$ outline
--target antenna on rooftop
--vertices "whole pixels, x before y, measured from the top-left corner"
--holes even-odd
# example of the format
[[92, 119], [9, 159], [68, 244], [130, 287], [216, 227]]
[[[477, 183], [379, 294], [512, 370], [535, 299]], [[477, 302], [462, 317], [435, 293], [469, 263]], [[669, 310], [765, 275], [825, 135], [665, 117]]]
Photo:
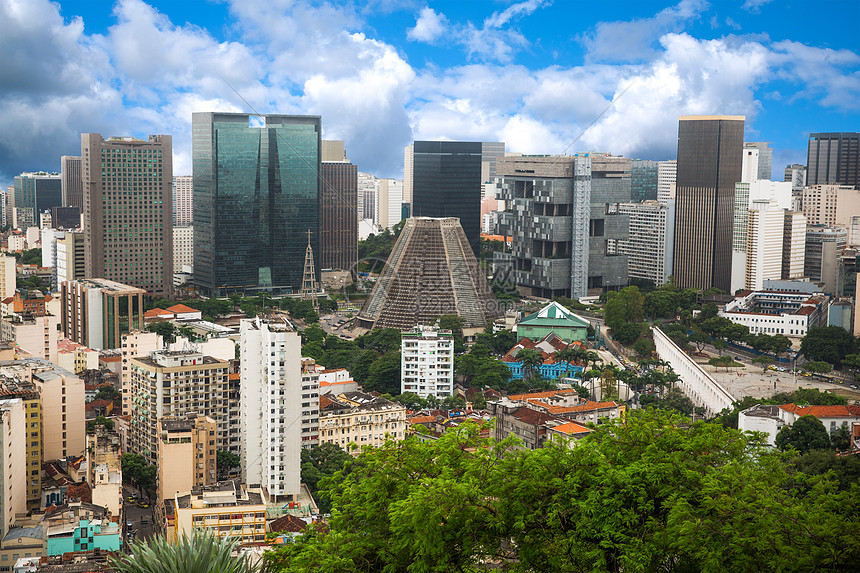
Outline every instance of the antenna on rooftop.
[[308, 228], [308, 243], [306, 251], [302, 284], [301, 289], [301, 300], [311, 300], [314, 310], [318, 312], [319, 306], [317, 295], [317, 286], [315, 272], [313, 252], [311, 244], [311, 230]]

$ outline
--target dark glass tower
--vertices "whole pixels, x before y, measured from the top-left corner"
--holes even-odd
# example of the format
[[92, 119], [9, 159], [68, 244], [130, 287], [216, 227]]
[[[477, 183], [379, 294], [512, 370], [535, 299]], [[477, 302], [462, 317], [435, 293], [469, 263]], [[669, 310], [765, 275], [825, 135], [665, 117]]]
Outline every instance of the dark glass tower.
[[288, 116], [282, 115], [252, 116], [247, 113], [193, 113], [193, 141], [195, 282], [207, 295], [216, 296], [264, 290], [277, 293], [298, 292], [301, 286], [305, 251], [311, 230], [311, 244], [315, 253], [319, 252], [319, 185], [321, 120], [319, 116]]
[[730, 291], [732, 243], [735, 183], [741, 181], [744, 122], [744, 116], [682, 116], [679, 121], [676, 196], [675, 240], [673, 274], [678, 287], [704, 289], [715, 287]]
[[642, 202], [648, 200], [657, 200], [657, 192], [658, 162], [649, 160], [632, 160], [631, 181], [631, 201], [636, 202]]
[[450, 217], [458, 218], [473, 251], [478, 257], [480, 247], [482, 146], [481, 142], [423, 141], [415, 141], [413, 151], [413, 171], [412, 216], [441, 218]]
[[807, 176], [806, 185], [831, 184], [851, 185], [860, 189], [860, 133], [810, 133], [808, 145]]

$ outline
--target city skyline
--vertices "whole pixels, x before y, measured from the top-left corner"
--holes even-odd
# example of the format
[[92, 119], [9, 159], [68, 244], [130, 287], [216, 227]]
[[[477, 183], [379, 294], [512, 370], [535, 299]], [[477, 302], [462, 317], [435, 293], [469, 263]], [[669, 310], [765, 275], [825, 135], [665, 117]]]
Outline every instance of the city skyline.
[[[7, 31], [0, 43], [6, 57], [0, 67], [4, 80], [0, 98], [7, 112], [0, 120], [0, 184], [23, 171], [59, 170], [60, 155], [77, 154], [75, 143], [82, 132], [139, 136], [157, 132], [174, 136], [175, 174], [191, 173], [191, 113], [197, 111], [322, 115], [324, 139], [344, 139], [359, 169], [383, 177], [402, 177], [404, 146], [416, 140], [505, 141], [509, 151], [551, 154], [579, 151], [606, 151], [635, 158], [660, 160], [675, 158], [677, 116], [695, 114], [736, 114], [748, 117], [746, 140], [772, 142], [776, 179], [788, 163], [805, 163], [807, 137], [810, 132], [858, 131], [860, 50], [850, 25], [860, 17], [860, 4], [837, 0], [811, 12], [806, 3], [750, 0], [733, 4], [686, 0], [677, 3], [623, 2], [605, 6], [531, 0], [520, 2], [370, 2], [358, 5], [292, 3], [120, 1], [114, 3], [11, 1], [0, 7]], [[572, 142], [615, 99], [619, 100], [576, 143]]]

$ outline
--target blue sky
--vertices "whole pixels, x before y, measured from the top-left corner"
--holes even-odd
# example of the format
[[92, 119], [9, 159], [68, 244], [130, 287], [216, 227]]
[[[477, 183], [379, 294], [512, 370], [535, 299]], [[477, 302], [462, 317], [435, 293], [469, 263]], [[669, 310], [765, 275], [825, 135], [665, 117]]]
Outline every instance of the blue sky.
[[675, 157], [678, 114], [746, 114], [746, 141], [772, 141], [776, 179], [787, 162], [805, 162], [807, 133], [818, 131], [860, 131], [860, 3], [856, 0], [721, 0], [579, 2], [560, 0], [306, 2], [301, 0], [72, 1], [0, 0], [0, 185], [23, 170], [58, 169], [60, 154], [80, 154], [79, 133], [92, 131], [110, 135], [173, 134], [176, 174], [191, 173], [190, 113], [215, 110], [323, 115], [324, 138], [345, 139], [348, 156], [366, 173], [402, 178], [403, 146], [415, 139], [502, 140], [510, 151], [545, 154], [593, 150], [651, 159]]

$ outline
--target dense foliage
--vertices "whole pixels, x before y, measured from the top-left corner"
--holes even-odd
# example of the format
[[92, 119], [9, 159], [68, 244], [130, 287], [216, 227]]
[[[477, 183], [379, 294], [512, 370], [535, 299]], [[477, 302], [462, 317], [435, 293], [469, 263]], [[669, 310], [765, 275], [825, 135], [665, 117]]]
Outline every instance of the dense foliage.
[[150, 464], [146, 458], [138, 454], [132, 453], [124, 453], [121, 458], [121, 467], [123, 474], [123, 480], [136, 485], [141, 492], [146, 491], [154, 485], [156, 479], [157, 469], [155, 465]]
[[337, 472], [342, 471], [347, 462], [353, 458], [337, 444], [331, 443], [325, 443], [308, 448], [303, 448], [301, 452], [301, 477], [302, 483], [306, 484], [317, 501], [321, 513], [329, 513], [332, 504], [327, 496], [318, 496], [318, 484], [322, 479], [331, 477]]
[[809, 476], [790, 463], [790, 457], [766, 447], [760, 440], [712, 423], [687, 424], [675, 415], [650, 411], [631, 414], [626, 425], [605, 424], [573, 448], [551, 444], [535, 451], [516, 448], [514, 438], [498, 443], [482, 435], [480, 426], [466, 424], [434, 441], [422, 443], [412, 438], [366, 452], [321, 485], [332, 499], [332, 515], [327, 529], [312, 527], [296, 543], [273, 550], [265, 558], [272, 571], [309, 572], [473, 572], [494, 569], [527, 572], [623, 571], [627, 572], [736, 571], [849, 571], [860, 561], [860, 539], [856, 534], [860, 509], [860, 486], [855, 482], [843, 490], [832, 474]]
[[842, 360], [850, 354], [854, 353], [857, 346], [857, 341], [849, 332], [839, 326], [828, 326], [824, 327], [810, 327], [801, 344], [801, 352], [809, 361], [824, 361], [837, 368], [841, 367]]

